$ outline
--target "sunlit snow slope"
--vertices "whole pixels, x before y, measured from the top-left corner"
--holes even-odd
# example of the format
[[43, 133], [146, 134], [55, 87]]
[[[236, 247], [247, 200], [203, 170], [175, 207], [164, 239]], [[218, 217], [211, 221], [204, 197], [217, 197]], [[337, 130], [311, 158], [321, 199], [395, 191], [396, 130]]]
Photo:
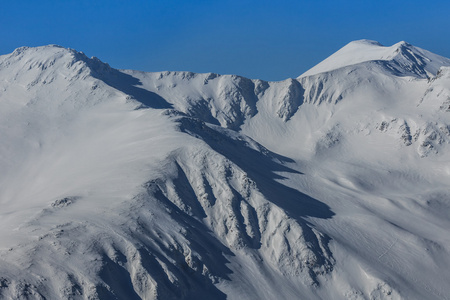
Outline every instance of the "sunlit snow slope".
[[403, 42], [387, 48], [374, 41], [354, 41], [296, 79], [268, 82], [229, 75], [170, 72], [149, 73], [116, 69], [83, 53], [53, 45], [35, 48], [20, 48], [0, 58], [0, 293], [0, 299], [18, 299], [447, 299], [450, 292], [447, 282], [450, 277], [450, 148], [450, 60]]

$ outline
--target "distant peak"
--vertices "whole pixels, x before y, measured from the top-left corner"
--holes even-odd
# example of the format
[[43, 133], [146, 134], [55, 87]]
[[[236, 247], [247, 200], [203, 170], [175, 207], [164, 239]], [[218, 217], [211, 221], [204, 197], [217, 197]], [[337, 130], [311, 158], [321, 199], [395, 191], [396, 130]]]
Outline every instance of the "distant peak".
[[26, 51], [40, 51], [42, 50], [54, 48], [70, 50], [62, 46], [55, 44], [48, 44], [50, 45], [46, 45], [34, 47], [24, 46], [17, 48], [12, 52], [15, 53], [19, 52], [20, 53]]
[[370, 45], [383, 47], [383, 45], [377, 41], [366, 39], [359, 39], [361, 40], [356, 40], [349, 43], [348, 45], [355, 44], [359, 44]]
[[19, 54], [23, 54], [28, 53], [31, 55], [44, 56], [51, 56], [57, 53], [65, 53], [70, 55], [77, 60], [81, 60], [86, 62], [91, 61], [95, 63], [100, 63], [105, 64], [98, 58], [94, 56], [90, 58], [83, 52], [71, 48], [67, 48], [56, 44], [51, 44], [47, 45], [34, 47], [23, 46], [18, 48], [13, 51], [12, 55], [15, 56]]
[[331, 71], [350, 66], [368, 62], [379, 61], [389, 64], [394, 64], [388, 69], [395, 70], [395, 75], [402, 76], [415, 76], [421, 78], [426, 78], [433, 77], [441, 66], [450, 64], [450, 60], [414, 46], [404, 41], [401, 41], [391, 46], [384, 46], [376, 41], [364, 39], [351, 42], [346, 45], [314, 67], [301, 75], [300, 77], [310, 76]]
[[20, 47], [14, 50], [11, 54], [7, 55], [11, 58], [18, 57], [28, 57], [32, 60], [41, 60], [52, 57], [56, 55], [58, 56], [62, 56], [66, 54], [69, 55], [76, 55], [79, 53], [73, 49], [69, 49], [59, 45], [53, 44], [49, 44], [51, 45], [47, 45], [35, 47], [30, 47], [26, 46]]
[[397, 43], [392, 46], [412, 46], [412, 45], [405, 41], [401, 41]]
[[75, 77], [81, 69], [87, 74], [94, 76], [99, 78], [111, 72], [112, 68], [106, 63], [104, 63], [96, 57], [89, 58], [82, 52], [77, 51], [73, 49], [53, 44], [35, 47], [21, 47], [16, 49], [10, 54], [2, 56], [2, 60], [7, 60], [9, 66], [16, 66], [18, 71], [25, 70], [29, 71], [34, 69], [38, 72], [48, 72], [62, 66], [66, 68], [70, 68], [73, 66], [78, 69], [74, 71]]
[[414, 46], [405, 41], [401, 41], [391, 46], [390, 48], [397, 49], [411, 48], [415, 48]]
[[50, 44], [48, 45], [43, 46], [41, 47], [56, 48], [66, 48], [62, 46], [57, 44]]

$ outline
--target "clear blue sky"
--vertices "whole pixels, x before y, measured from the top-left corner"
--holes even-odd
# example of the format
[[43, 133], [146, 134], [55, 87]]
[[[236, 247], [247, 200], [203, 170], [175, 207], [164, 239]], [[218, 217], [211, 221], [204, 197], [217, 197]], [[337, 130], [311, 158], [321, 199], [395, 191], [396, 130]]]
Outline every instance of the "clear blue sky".
[[149, 0], [109, 1], [65, 0], [2, 1], [0, 12], [0, 54], [6, 54], [21, 46], [38, 46], [48, 44], [57, 44], [84, 52], [89, 56], [96, 56], [113, 67], [148, 71], [183, 70], [198, 72], [213, 72], [223, 74], [237, 74], [248, 77], [269, 80], [280, 80], [290, 77], [296, 77], [328, 56], [350, 41], [363, 38], [376, 40], [388, 46], [402, 40], [450, 58], [450, 0], [416, 1], [314, 0], [308, 1], [281, 0], [273, 1], [225, 0], [221, 1], [209, 0]]

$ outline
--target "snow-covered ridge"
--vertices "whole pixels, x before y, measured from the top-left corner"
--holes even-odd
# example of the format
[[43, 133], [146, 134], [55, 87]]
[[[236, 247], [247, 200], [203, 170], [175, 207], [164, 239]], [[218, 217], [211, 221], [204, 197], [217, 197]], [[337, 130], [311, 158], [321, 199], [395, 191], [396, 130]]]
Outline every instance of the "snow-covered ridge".
[[441, 299], [450, 293], [446, 282], [450, 269], [448, 233], [450, 158], [450, 75], [449, 60], [403, 42], [387, 48], [374, 41], [363, 40], [351, 43], [299, 78], [275, 82], [249, 79], [235, 75], [199, 74], [188, 72], [143, 72], [115, 69], [95, 58], [88, 58], [81, 52], [53, 45], [34, 48], [19, 48], [11, 54], [0, 56], [0, 258], [0, 298], [11, 299], [324, 299]]

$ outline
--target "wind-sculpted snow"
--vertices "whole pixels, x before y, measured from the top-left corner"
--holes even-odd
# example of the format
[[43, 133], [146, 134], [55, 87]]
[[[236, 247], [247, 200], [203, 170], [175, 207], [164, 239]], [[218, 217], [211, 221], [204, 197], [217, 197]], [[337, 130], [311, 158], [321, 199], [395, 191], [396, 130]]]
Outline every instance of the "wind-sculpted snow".
[[446, 279], [450, 277], [449, 206], [450, 82], [450, 60], [403, 42], [387, 47], [364, 39], [349, 44], [298, 78], [275, 82], [253, 80], [234, 75], [198, 74], [187, 72], [145, 72], [117, 70], [95, 58], [58, 46], [24, 47], [0, 58], [0, 260], [0, 298], [9, 299], [447, 299], [450, 292]]

